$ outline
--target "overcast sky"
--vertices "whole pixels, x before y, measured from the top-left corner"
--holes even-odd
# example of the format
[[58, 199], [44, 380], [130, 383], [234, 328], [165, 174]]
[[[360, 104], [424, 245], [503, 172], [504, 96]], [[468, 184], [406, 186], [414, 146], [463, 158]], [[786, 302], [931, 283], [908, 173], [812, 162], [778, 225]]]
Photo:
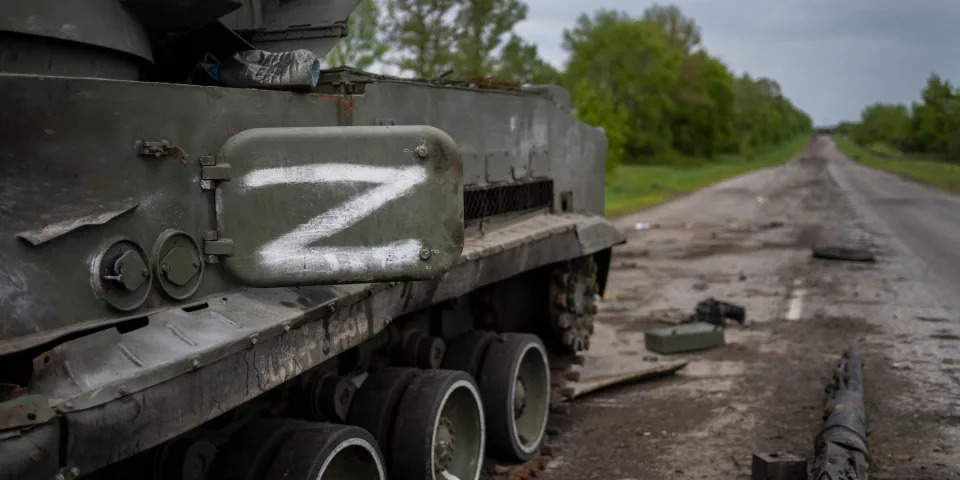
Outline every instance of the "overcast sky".
[[[960, 0], [672, 0], [675, 4], [700, 25], [704, 47], [736, 72], [773, 78], [779, 82], [786, 96], [811, 116], [817, 125], [833, 124], [841, 120], [857, 120], [862, 107], [877, 101], [909, 103], [916, 100], [930, 73], [934, 71], [956, 83], [960, 83]], [[578, 14], [602, 8], [622, 10], [636, 16], [654, 2], [639, 0], [598, 0], [589, 2], [572, 0], [526, 0], [530, 8], [528, 19], [516, 27], [517, 32], [529, 41], [536, 43], [542, 56], [560, 68], [566, 60], [566, 53], [562, 48], [562, 32], [573, 25]]]

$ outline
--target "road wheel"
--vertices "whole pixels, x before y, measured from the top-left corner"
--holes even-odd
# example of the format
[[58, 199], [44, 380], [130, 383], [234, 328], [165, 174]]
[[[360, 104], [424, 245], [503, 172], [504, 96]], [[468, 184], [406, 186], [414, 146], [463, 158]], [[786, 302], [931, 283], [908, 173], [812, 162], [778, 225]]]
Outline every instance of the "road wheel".
[[445, 355], [441, 368], [452, 370], [464, 370], [477, 380], [483, 359], [488, 348], [497, 337], [492, 331], [476, 330], [461, 335], [452, 340]]
[[392, 436], [392, 432], [402, 395], [410, 383], [422, 371], [414, 368], [386, 367], [372, 371], [355, 394], [347, 418], [347, 423], [363, 428], [372, 435], [389, 462], [390, 443]]
[[484, 453], [485, 432], [483, 408], [478, 390], [472, 377], [464, 371], [440, 370], [429, 370], [421, 373], [409, 385], [403, 395], [394, 428], [389, 472], [393, 480], [449, 480], [453, 477], [459, 480], [475, 480], [479, 479]]
[[235, 433], [225, 445], [220, 448], [212, 466], [209, 478], [216, 480], [259, 480], [263, 478], [281, 445], [292, 433], [300, 430], [314, 428], [319, 424], [303, 420], [285, 419], [261, 419], [248, 424]]
[[479, 377], [479, 384], [486, 411], [490, 453], [500, 459], [526, 461], [534, 457], [543, 444], [550, 405], [550, 370], [545, 347], [537, 335], [506, 333], [501, 335], [491, 345], [487, 351]]
[[298, 431], [291, 434], [278, 450], [265, 478], [281, 480], [386, 480], [386, 475], [383, 457], [372, 436], [361, 428], [347, 425], [321, 424], [315, 428]]

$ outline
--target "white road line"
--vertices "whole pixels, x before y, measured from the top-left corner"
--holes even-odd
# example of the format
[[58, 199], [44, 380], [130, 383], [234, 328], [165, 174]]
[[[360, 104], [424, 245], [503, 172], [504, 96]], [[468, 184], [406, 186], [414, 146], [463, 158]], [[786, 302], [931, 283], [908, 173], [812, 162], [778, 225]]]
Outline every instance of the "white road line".
[[793, 283], [793, 287], [788, 299], [789, 300], [788, 307], [785, 317], [787, 321], [797, 321], [801, 318], [803, 301], [806, 293], [804, 288], [802, 280], [798, 278]]

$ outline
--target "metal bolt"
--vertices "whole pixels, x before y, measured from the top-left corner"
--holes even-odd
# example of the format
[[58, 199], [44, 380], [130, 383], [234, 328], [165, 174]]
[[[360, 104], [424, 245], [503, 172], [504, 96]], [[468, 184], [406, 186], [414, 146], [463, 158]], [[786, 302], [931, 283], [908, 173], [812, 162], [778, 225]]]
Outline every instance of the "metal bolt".
[[425, 145], [420, 145], [415, 149], [417, 154], [420, 158], [424, 158], [428, 155], [428, 151]]
[[258, 338], [255, 336], [254, 336], [250, 338], [250, 341], [252, 345], [256, 345], [258, 341]]
[[425, 248], [420, 251], [419, 256], [422, 260], [427, 260], [431, 257], [431, 253], [430, 249]]
[[144, 278], [148, 277], [149, 273], [148, 269], [145, 268], [141, 270], [141, 273]]
[[62, 404], [62, 408], [66, 410], [71, 410], [73, 409], [73, 405], [71, 401], [70, 403], [69, 401]]
[[161, 270], [164, 272], [168, 272], [169, 270], [169, 265], [165, 263], [164, 262], [161, 266]]
[[118, 388], [118, 393], [121, 395], [125, 395], [127, 392], [126, 386], [124, 385], [120, 385]]
[[191, 364], [194, 369], [198, 369], [200, 367], [200, 363], [199, 359], [196, 359], [196, 358], [192, 360]]
[[73, 477], [75, 478], [79, 476], [80, 472], [79, 468], [75, 466], [69, 469], [69, 474]]
[[54, 479], [57, 480], [66, 480], [66, 479], [65, 475], [59, 473], [55, 475]]

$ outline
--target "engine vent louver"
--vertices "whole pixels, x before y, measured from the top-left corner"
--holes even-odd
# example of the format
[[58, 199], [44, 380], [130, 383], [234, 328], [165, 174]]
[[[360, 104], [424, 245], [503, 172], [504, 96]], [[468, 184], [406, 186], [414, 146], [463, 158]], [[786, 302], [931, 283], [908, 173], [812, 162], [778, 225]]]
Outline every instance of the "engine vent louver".
[[464, 192], [464, 222], [469, 222], [503, 214], [529, 211], [544, 208], [551, 208], [553, 203], [553, 180], [544, 180], [524, 183], [499, 186], [466, 188]]

